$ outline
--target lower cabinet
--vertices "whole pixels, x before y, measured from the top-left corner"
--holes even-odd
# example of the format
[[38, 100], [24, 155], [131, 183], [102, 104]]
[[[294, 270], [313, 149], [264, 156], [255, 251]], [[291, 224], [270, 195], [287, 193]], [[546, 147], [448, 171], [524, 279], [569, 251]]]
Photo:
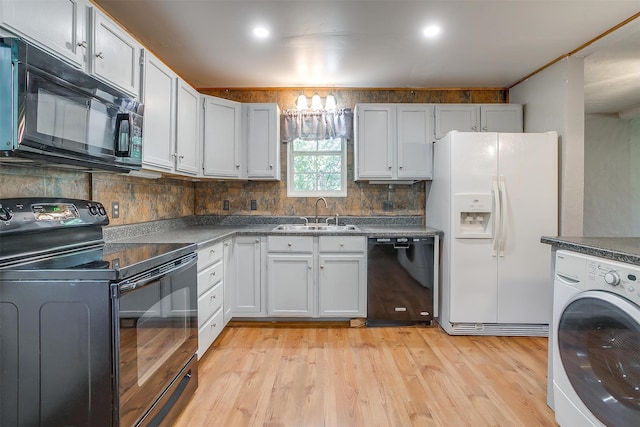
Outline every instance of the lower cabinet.
[[198, 273], [197, 277], [198, 299], [198, 358], [202, 357], [222, 330], [224, 326], [223, 312], [224, 300], [224, 282], [223, 245], [222, 241], [198, 250]]
[[366, 238], [361, 236], [267, 236], [267, 275], [266, 298], [268, 302], [267, 315], [271, 317], [331, 317], [350, 318], [366, 316]]
[[234, 238], [233, 251], [231, 262], [231, 274], [233, 283], [230, 295], [231, 316], [244, 317], [250, 317], [263, 316], [265, 313], [263, 302], [262, 275], [263, 270], [262, 265], [263, 261], [262, 257], [261, 244], [262, 238], [254, 236], [238, 236]]

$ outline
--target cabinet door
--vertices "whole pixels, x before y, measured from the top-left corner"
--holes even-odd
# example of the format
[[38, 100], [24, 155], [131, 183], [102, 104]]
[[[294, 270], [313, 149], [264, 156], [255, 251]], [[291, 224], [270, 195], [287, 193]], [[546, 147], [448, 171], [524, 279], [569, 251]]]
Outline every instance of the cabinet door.
[[398, 179], [428, 179], [432, 178], [433, 128], [433, 105], [416, 104], [414, 105], [403, 105], [397, 107], [397, 175]]
[[273, 179], [280, 180], [280, 167], [279, 114], [277, 104], [249, 104], [244, 106], [246, 109], [247, 161], [247, 178], [268, 179]]
[[356, 122], [355, 127], [356, 131], [354, 148], [355, 152], [355, 180], [364, 179], [389, 179], [393, 177], [394, 160], [393, 149], [395, 142], [395, 107], [383, 104], [359, 104], [356, 109]]
[[319, 317], [366, 317], [366, 263], [364, 253], [359, 255], [355, 254], [344, 255], [340, 254], [319, 254], [319, 262], [318, 290], [319, 294]]
[[259, 238], [253, 237], [237, 237], [235, 240], [233, 258], [232, 262], [233, 266], [233, 276], [234, 284], [231, 297], [232, 311], [231, 315], [258, 314], [262, 313], [261, 270], [261, 242]]
[[197, 91], [181, 79], [178, 79], [177, 107], [176, 166], [176, 171], [192, 175], [197, 175], [200, 170], [198, 163], [199, 159], [198, 150], [200, 146], [199, 119], [199, 101], [200, 97]]
[[233, 307], [232, 298], [234, 297], [235, 289], [235, 279], [232, 273], [233, 271], [233, 267], [232, 262], [234, 258], [234, 252], [233, 239], [228, 239], [223, 242], [223, 284], [224, 288], [223, 292], [224, 296], [223, 301], [223, 307], [224, 313], [223, 318], [225, 326], [231, 319]]
[[480, 106], [481, 124], [481, 130], [488, 132], [497, 132], [518, 133], [523, 132], [523, 114], [522, 105], [518, 104], [486, 104]]
[[204, 175], [209, 176], [235, 178], [239, 178], [241, 171], [241, 103], [208, 96], [204, 96], [205, 114], [203, 148], [204, 157], [203, 159]]
[[174, 164], [175, 128], [176, 82], [177, 78], [176, 74], [157, 58], [145, 51], [144, 108], [144, 134], [142, 159], [144, 167], [169, 171], [173, 170]]
[[0, 24], [19, 35], [39, 44], [79, 67], [83, 67], [86, 50], [88, 44], [86, 36], [86, 17], [87, 9], [85, 0], [0, 0]]
[[450, 131], [455, 130], [463, 132], [479, 131], [480, 110], [478, 105], [466, 104], [445, 104], [435, 106], [435, 135], [436, 139], [442, 138]]
[[314, 301], [313, 282], [313, 258], [311, 254], [288, 255], [270, 254], [267, 258], [267, 286], [268, 304], [267, 315], [272, 316], [295, 317], [313, 317], [314, 313], [313, 306]]
[[140, 46], [134, 38], [95, 8], [93, 8], [92, 20], [92, 43], [89, 63], [91, 73], [117, 86], [132, 95], [139, 96], [140, 88]]

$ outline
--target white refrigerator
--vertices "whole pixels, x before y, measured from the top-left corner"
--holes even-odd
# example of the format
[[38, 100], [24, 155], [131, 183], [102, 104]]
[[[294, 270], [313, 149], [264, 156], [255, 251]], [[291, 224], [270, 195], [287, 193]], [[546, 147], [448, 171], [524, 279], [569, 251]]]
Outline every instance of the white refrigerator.
[[453, 131], [434, 143], [434, 175], [427, 195], [426, 210], [426, 225], [443, 230], [440, 272], [440, 312], [437, 321], [446, 332], [453, 335], [506, 335], [547, 336], [552, 308], [552, 285], [549, 247], [539, 242], [542, 235], [558, 235], [558, 138], [556, 133], [501, 133]]

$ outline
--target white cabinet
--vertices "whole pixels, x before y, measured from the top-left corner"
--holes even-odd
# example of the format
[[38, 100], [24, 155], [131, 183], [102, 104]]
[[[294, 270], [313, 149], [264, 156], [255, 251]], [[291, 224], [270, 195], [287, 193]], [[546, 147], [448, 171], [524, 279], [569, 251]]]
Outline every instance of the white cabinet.
[[241, 108], [241, 103], [204, 95], [204, 104], [203, 168], [205, 176], [225, 178], [240, 178], [242, 162]]
[[432, 164], [433, 104], [357, 104], [355, 112], [355, 180], [368, 180], [392, 181], [432, 179]]
[[224, 297], [224, 277], [223, 242], [219, 242], [198, 250], [198, 273], [197, 278], [198, 300], [198, 358], [201, 358], [223, 329], [224, 325], [223, 317]]
[[242, 105], [243, 111], [243, 128], [245, 133], [246, 149], [246, 179], [261, 179], [280, 180], [280, 136], [279, 109], [277, 104], [267, 103], [251, 103]]
[[177, 75], [173, 71], [157, 58], [148, 52], [145, 52], [144, 84], [143, 99], [144, 107], [143, 164], [145, 168], [171, 172], [174, 167], [175, 127], [175, 120]]
[[143, 168], [152, 170], [195, 176], [200, 172], [199, 162], [200, 136], [199, 125], [200, 121], [199, 106], [200, 94], [175, 74], [172, 70], [156, 57], [149, 52], [145, 52], [144, 83], [143, 100], [145, 108], [144, 123]]
[[199, 116], [200, 94], [193, 88], [180, 78], [177, 79], [177, 109], [175, 166], [176, 172], [184, 174], [195, 175], [199, 174], [200, 170], [199, 161], [199, 153], [201, 145], [199, 126], [200, 121]]
[[231, 316], [248, 317], [264, 314], [262, 280], [263, 262], [261, 248], [261, 238], [250, 236], [239, 236], [234, 239], [232, 266], [232, 273], [234, 284], [230, 302], [231, 306]]
[[100, 78], [115, 85], [136, 97], [140, 95], [140, 89], [141, 48], [139, 43], [123, 29], [112, 21], [96, 8], [92, 8], [91, 37], [92, 42], [89, 47], [89, 69], [91, 73]]
[[141, 45], [121, 27], [85, 0], [0, 0], [0, 25], [12, 32], [32, 42], [111, 85], [115, 86], [136, 97], [140, 95]]
[[86, 21], [87, 17], [87, 1], [81, 0], [0, 0], [0, 24], [12, 32], [36, 43], [70, 62], [78, 67], [84, 67], [84, 58], [88, 45]]
[[279, 110], [276, 104], [268, 103], [256, 103], [244, 104], [210, 96], [204, 96], [204, 119], [203, 158], [204, 176], [209, 177], [239, 179], [266, 180], [280, 180], [280, 151]]
[[267, 259], [267, 298], [268, 304], [267, 315], [272, 316], [297, 317], [311, 317], [315, 316], [314, 304], [315, 300], [314, 273], [313, 236], [267, 236], [267, 243], [268, 252]]
[[435, 106], [435, 137], [438, 139], [444, 137], [449, 131], [454, 130], [465, 132], [477, 131], [488, 132], [508, 132], [517, 133], [523, 131], [523, 114], [522, 105], [518, 104], [440, 104]]
[[350, 318], [366, 316], [366, 238], [361, 236], [267, 236], [267, 277], [266, 298], [268, 302], [267, 316], [275, 317], [329, 317]]
[[320, 317], [366, 317], [366, 276], [367, 272], [366, 265], [366, 238], [358, 236], [320, 236], [319, 241], [318, 272], [318, 305]]
[[228, 324], [232, 317], [232, 311], [233, 307], [232, 300], [232, 296], [235, 292], [235, 279], [232, 274], [233, 270], [234, 249], [233, 238], [230, 238], [223, 241], [223, 265], [224, 275], [223, 280], [225, 285], [224, 288], [224, 303], [223, 307], [224, 313], [223, 315], [224, 325]]

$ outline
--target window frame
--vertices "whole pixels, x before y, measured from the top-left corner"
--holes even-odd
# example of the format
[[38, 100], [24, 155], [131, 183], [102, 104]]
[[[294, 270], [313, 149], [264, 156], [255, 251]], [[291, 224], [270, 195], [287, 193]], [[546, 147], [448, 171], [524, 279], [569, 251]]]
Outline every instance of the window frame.
[[321, 190], [303, 191], [294, 189], [294, 179], [295, 171], [293, 165], [293, 160], [295, 156], [293, 149], [295, 140], [288, 143], [287, 152], [287, 197], [347, 197], [347, 176], [348, 172], [347, 163], [347, 138], [338, 137], [341, 141], [341, 151], [306, 151], [302, 153], [333, 154], [341, 154], [341, 190], [337, 191], [325, 190]]

